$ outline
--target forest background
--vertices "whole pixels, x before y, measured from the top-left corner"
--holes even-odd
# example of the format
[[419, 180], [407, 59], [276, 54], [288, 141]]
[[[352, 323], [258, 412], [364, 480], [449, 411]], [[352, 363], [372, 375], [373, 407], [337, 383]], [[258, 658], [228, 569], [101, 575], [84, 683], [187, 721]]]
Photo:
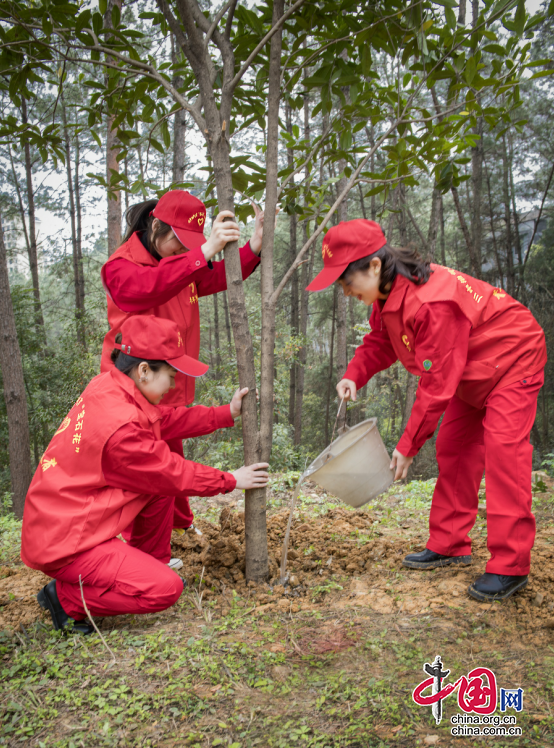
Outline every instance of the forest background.
[[[127, 207], [172, 188], [188, 189], [207, 203], [211, 215], [231, 206], [243, 225], [245, 242], [253, 226], [251, 201], [280, 210], [275, 230], [265, 230], [261, 268], [243, 285], [232, 282], [229, 292], [199, 299], [202, 330], [200, 359], [210, 364], [210, 372], [197, 383], [196, 401], [207, 405], [228, 402], [238, 382], [262, 386], [261, 413], [248, 404], [244, 426], [186, 442], [186, 457], [227, 470], [260, 456], [269, 457], [272, 471], [299, 471], [328, 444], [337, 412], [336, 385], [368, 327], [368, 309], [334, 289], [308, 295], [304, 288], [320, 268], [323, 229], [339, 221], [362, 217], [379, 221], [393, 245], [415, 244], [434, 261], [487, 280], [527, 304], [545, 330], [549, 354], [554, 344], [554, 236], [551, 185], [554, 169], [553, 5], [534, 7], [522, 0], [352, 3], [268, 2], [215, 4], [193, 0], [123, 2], [0, 4], [0, 205], [3, 229], [0, 245], [0, 336], [4, 397], [0, 402], [0, 479], [4, 510], [21, 514], [25, 488], [56, 428], [99, 366], [101, 343], [107, 327], [105, 294], [100, 281], [100, 267], [120, 243]], [[390, 453], [408, 420], [418, 381], [397, 363], [364, 386], [357, 403], [348, 404], [349, 425], [375, 415]], [[554, 367], [549, 361], [532, 435], [535, 465], [548, 464], [554, 450]], [[410, 477], [430, 478], [437, 474], [433, 439], [415, 459]], [[236, 247], [226, 249], [230, 273], [236, 272]]]

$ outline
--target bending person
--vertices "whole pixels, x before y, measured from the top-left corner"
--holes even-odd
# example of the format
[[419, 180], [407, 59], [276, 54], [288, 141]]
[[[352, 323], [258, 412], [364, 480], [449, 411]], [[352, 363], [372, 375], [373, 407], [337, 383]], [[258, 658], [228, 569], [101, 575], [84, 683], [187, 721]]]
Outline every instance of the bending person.
[[[110, 329], [105, 338], [102, 353], [101, 371], [108, 371], [112, 368], [111, 352], [124, 321], [134, 315], [154, 315], [177, 323], [185, 353], [195, 359], [199, 357], [200, 337], [199, 297], [227, 290], [224, 261], [212, 262], [213, 257], [229, 243], [240, 239], [239, 226], [233, 221], [223, 221], [234, 216], [230, 211], [224, 211], [215, 218], [209, 239], [205, 238], [206, 207], [199, 199], [185, 191], [173, 190], [164, 194], [160, 200], [149, 200], [131, 207], [127, 212], [128, 230], [123, 243], [102, 267], [101, 276], [108, 298], [108, 320]], [[263, 229], [263, 213], [256, 208], [255, 230], [250, 242], [240, 249], [243, 279], [247, 279], [259, 264]], [[165, 398], [164, 404], [175, 406], [189, 405], [194, 401], [195, 379], [178, 371], [173, 391]], [[177, 498], [175, 508], [174, 527], [185, 529], [192, 525], [193, 517], [187, 497]], [[182, 439], [168, 440], [169, 449], [183, 457]]]
[[[186, 460], [168, 448], [167, 440], [194, 437], [232, 426], [248, 389], [237, 391], [229, 405], [217, 407], [170, 407], [158, 404], [174, 387], [177, 372], [197, 377], [209, 367], [184, 354], [177, 324], [170, 321], [146, 316], [129, 318], [122, 326], [122, 340], [115, 352], [115, 368], [94, 378], [68, 413], [44, 453], [27, 494], [23, 518], [21, 556], [25, 564], [54, 578], [37, 594], [40, 605], [50, 611], [56, 630], [71, 626], [85, 634], [93, 630], [86, 621], [83, 597], [92, 616], [107, 616], [161, 611], [174, 604], [183, 590], [183, 580], [168, 566], [175, 497], [190, 495], [210, 496], [240, 488], [251, 488], [267, 485], [266, 463], [260, 463], [228, 473]], [[117, 537], [130, 524], [133, 530], [127, 544]]]
[[420, 377], [416, 398], [408, 424], [391, 458], [396, 480], [404, 478], [413, 459], [428, 438], [433, 435], [444, 412], [436, 447], [439, 476], [434, 492], [430, 516], [430, 536], [425, 550], [406, 556], [404, 566], [416, 569], [471, 563], [471, 541], [468, 534], [474, 524], [478, 507], [478, 489], [485, 470], [489, 559], [485, 572], [469, 587], [469, 595], [479, 600], [505, 599], [526, 585], [530, 566], [530, 552], [535, 538], [535, 521], [531, 509], [532, 448], [530, 440], [539, 391], [543, 383], [546, 352], [544, 333], [528, 309], [498, 288], [460, 272], [422, 261], [416, 251], [389, 247], [379, 224], [360, 218], [329, 229], [323, 241], [324, 268], [307, 289], [318, 292], [337, 280], [346, 294], [373, 308], [370, 320], [371, 332], [363, 339], [337, 388], [339, 397], [355, 400], [357, 391], [376, 374], [399, 360], [409, 372]]

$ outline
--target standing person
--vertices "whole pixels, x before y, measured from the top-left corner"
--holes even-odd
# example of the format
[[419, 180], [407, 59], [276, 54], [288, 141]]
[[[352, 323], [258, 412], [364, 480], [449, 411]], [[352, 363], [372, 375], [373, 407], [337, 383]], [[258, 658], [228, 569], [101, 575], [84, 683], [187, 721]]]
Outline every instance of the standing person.
[[[186, 191], [173, 190], [166, 193], [158, 200], [151, 200], [132, 206], [126, 213], [128, 229], [122, 245], [101, 268], [102, 281], [108, 297], [108, 320], [110, 329], [105, 337], [100, 371], [108, 371], [112, 366], [110, 355], [124, 321], [134, 315], [152, 315], [174, 321], [178, 327], [186, 354], [197, 360], [200, 348], [200, 324], [198, 298], [227, 290], [224, 261], [212, 262], [212, 258], [229, 243], [240, 239], [239, 226], [233, 221], [224, 221], [234, 215], [229, 211], [223, 211], [216, 216], [209, 239], [205, 239], [206, 208], [200, 200]], [[253, 237], [240, 251], [244, 279], [248, 278], [259, 264], [263, 230], [263, 213], [255, 206], [256, 220]], [[189, 405], [194, 401], [195, 379], [178, 372], [173, 390], [165, 399], [164, 404], [174, 406]], [[192, 526], [193, 516], [187, 497], [180, 497], [175, 505], [174, 527], [185, 529]], [[183, 457], [182, 439], [171, 439], [168, 443], [171, 450]]]
[[[229, 405], [217, 407], [169, 407], [158, 403], [174, 388], [177, 371], [194, 377], [205, 373], [208, 367], [183, 353], [183, 343], [176, 323], [151, 316], [132, 317], [122, 325], [122, 341], [114, 351], [114, 369], [94, 377], [65, 418], [42, 457], [26, 497], [22, 529], [21, 558], [25, 564], [54, 578], [37, 595], [40, 606], [50, 611], [56, 630], [72, 626], [81, 633], [92, 633], [92, 626], [85, 621], [84, 599], [92, 617], [157, 612], [174, 604], [183, 590], [183, 580], [167, 566], [175, 498], [190, 494], [209, 496], [239, 488], [252, 488], [267, 485], [266, 463], [260, 463], [228, 473], [186, 460], [169, 449], [167, 440], [208, 434], [218, 429], [232, 426], [248, 388], [237, 390]], [[119, 533], [132, 522], [132, 535], [126, 544], [117, 537]]]
[[468, 533], [474, 525], [478, 506], [478, 492], [484, 469], [486, 476], [487, 524], [490, 557], [485, 572], [469, 588], [469, 594], [477, 600], [505, 599], [526, 585], [535, 530], [531, 490], [532, 448], [529, 435], [535, 418], [538, 393], [543, 383], [546, 352], [544, 333], [528, 309], [498, 288], [460, 272], [423, 261], [414, 249], [396, 249], [387, 244], [382, 228], [374, 222], [358, 218], [329, 229], [323, 241], [324, 268], [307, 289], [319, 292], [337, 280], [346, 294], [373, 308], [370, 320], [371, 332], [363, 339], [337, 388], [338, 397], [355, 400], [357, 391], [377, 373], [399, 360], [409, 372], [420, 377], [416, 399], [406, 428], [393, 454], [391, 468], [395, 470], [395, 481], [405, 477], [415, 455], [436, 430], [441, 414], [445, 414], [436, 443], [439, 476], [434, 492], [429, 522], [430, 536], [425, 550], [407, 556], [402, 563], [409, 568], [426, 569], [453, 564], [471, 564], [471, 543]]

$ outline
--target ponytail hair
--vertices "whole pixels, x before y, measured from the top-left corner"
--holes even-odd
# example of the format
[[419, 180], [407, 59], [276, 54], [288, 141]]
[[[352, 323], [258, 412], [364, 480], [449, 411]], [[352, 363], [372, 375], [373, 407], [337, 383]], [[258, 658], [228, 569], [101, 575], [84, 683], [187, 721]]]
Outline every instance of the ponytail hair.
[[[142, 362], [146, 362], [152, 371], [157, 372], [165, 365], [167, 365], [167, 362], [163, 360], [149, 360], [147, 359], [134, 357], [123, 353], [121, 349], [114, 348], [111, 353], [110, 357], [116, 368], [124, 374], [130, 377], [133, 370]], [[120, 346], [122, 339], [122, 333], [117, 333], [115, 337], [115, 343]]]
[[158, 203], [158, 199], [151, 199], [132, 206], [127, 210], [125, 215], [127, 226], [127, 231], [123, 239], [123, 243], [129, 240], [135, 232], [144, 233], [143, 239], [149, 252], [155, 259], [160, 260], [161, 256], [157, 253], [156, 248], [157, 240], [162, 238], [168, 234], [172, 229], [169, 225], [158, 219], [159, 225], [155, 231], [152, 228], [154, 217], [152, 213]]
[[347, 282], [352, 275], [357, 272], [363, 272], [368, 269], [373, 258], [379, 258], [382, 264], [380, 274], [379, 292], [386, 295], [390, 290], [391, 286], [397, 275], [401, 275], [417, 285], [423, 285], [428, 281], [432, 272], [429, 260], [421, 257], [415, 245], [410, 244], [403, 248], [395, 248], [386, 243], [382, 248], [372, 254], [354, 261], [349, 264], [339, 279]]

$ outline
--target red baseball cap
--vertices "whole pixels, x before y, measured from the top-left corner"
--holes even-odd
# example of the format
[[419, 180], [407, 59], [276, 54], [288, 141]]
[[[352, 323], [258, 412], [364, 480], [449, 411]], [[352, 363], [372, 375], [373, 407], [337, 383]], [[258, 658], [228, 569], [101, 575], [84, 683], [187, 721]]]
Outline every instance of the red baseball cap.
[[386, 238], [380, 225], [373, 221], [364, 219], [356, 219], [341, 223], [329, 229], [325, 235], [322, 246], [322, 254], [324, 266], [322, 270], [307, 287], [307, 291], [320, 291], [326, 289], [338, 279], [351, 262], [375, 253], [386, 244]]
[[147, 360], [164, 360], [178, 371], [193, 377], [201, 376], [208, 371], [209, 366], [185, 354], [183, 340], [177, 325], [173, 321], [156, 317], [152, 315], [134, 315], [125, 320], [121, 328], [122, 342], [118, 345], [125, 354]]
[[206, 241], [203, 231], [206, 219], [206, 209], [204, 204], [197, 198], [187, 191], [181, 190], [172, 190], [167, 192], [161, 197], [153, 211], [152, 215], [170, 226], [179, 241], [189, 249], [194, 249], [203, 245]]

